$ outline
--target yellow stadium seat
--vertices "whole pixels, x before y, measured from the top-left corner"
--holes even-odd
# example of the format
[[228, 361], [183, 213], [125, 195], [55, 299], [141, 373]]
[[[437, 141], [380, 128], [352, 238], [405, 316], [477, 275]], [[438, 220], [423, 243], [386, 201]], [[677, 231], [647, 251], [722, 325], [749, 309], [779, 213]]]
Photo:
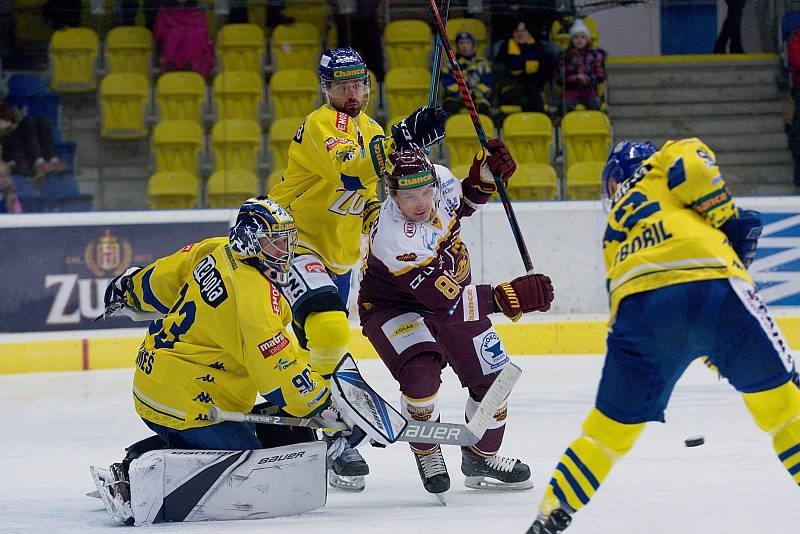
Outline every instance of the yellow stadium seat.
[[242, 169], [223, 169], [215, 172], [210, 176], [207, 185], [208, 203], [210, 208], [239, 208], [244, 201], [258, 194], [258, 178], [253, 172]]
[[318, 106], [319, 84], [317, 76], [313, 71], [301, 69], [288, 69], [274, 73], [270, 80], [270, 99], [272, 107], [272, 119], [287, 117], [305, 116]]
[[503, 123], [503, 140], [517, 163], [528, 163], [551, 164], [551, 152], [553, 140], [552, 125], [550, 118], [544, 113], [522, 112], [512, 114], [506, 117]]
[[150, 100], [150, 86], [148, 81], [144, 76], [137, 74], [120, 73], [107, 75], [101, 80], [99, 95], [101, 110], [101, 136], [110, 139], [132, 139], [146, 137], [148, 133], [146, 125], [146, 110]]
[[283, 169], [287, 167], [288, 163], [288, 151], [291, 142], [303, 121], [303, 117], [291, 117], [287, 118], [278, 119], [272, 122], [269, 132], [269, 144], [271, 152], [272, 169]]
[[222, 71], [249, 71], [261, 76], [263, 69], [265, 42], [264, 30], [257, 24], [226, 24], [218, 31], [215, 45], [219, 58], [219, 63]]
[[[569, 30], [574, 21], [574, 17], [568, 17], [566, 21], [566, 27], [562, 28], [561, 20], [555, 20], [551, 27], [551, 31], [552, 39], [560, 48], [564, 49], [568, 48], [570, 40], [569, 34]], [[599, 48], [599, 39], [597, 25], [595, 21], [588, 17], [582, 17], [582, 19], [589, 29], [591, 39], [593, 48]]]
[[155, 155], [157, 172], [170, 171], [188, 171], [194, 174], [198, 172], [199, 157], [202, 150], [204, 133], [202, 128], [195, 121], [185, 120], [168, 120], [160, 122], [155, 126], [152, 137], [153, 150]]
[[574, 111], [566, 114], [563, 118], [561, 124], [561, 131], [563, 140], [565, 168], [567, 172], [573, 164], [580, 162], [605, 162], [609, 151], [609, 145], [611, 141], [611, 125], [608, 116], [600, 111]]
[[283, 12], [287, 16], [295, 19], [296, 22], [300, 22], [312, 24], [317, 30], [320, 36], [324, 33], [328, 9], [328, 2], [325, 0], [287, 0], [286, 7]]
[[279, 25], [274, 29], [272, 39], [272, 53], [276, 71], [287, 69], [311, 69], [315, 71], [321, 51], [319, 34], [317, 28], [308, 22], [296, 22], [289, 25]]
[[193, 173], [186, 171], [177, 171], [175, 172], [157, 172], [149, 178], [147, 187], [148, 197], [148, 206], [152, 209], [181, 209], [194, 208], [197, 204], [199, 180]]
[[253, 172], [257, 172], [257, 162], [258, 154], [261, 148], [261, 129], [255, 121], [246, 119], [229, 119], [219, 121], [213, 125], [211, 136], [211, 146], [214, 157], [216, 170], [229, 169], [244, 169]]
[[509, 195], [512, 200], [552, 200], [556, 198], [557, 194], [557, 186], [558, 178], [555, 170], [550, 164], [534, 163], [517, 163], [517, 168], [514, 174], [508, 183], [508, 191]]
[[452, 173], [458, 178], [462, 180], [469, 175], [469, 171], [471, 167], [471, 163], [469, 164], [461, 164], [453, 166], [448, 166]]
[[[475, 155], [480, 149], [480, 144], [472, 120], [468, 114], [457, 114], [449, 117], [446, 122], [445, 127], [445, 143], [449, 156], [449, 167], [460, 165], [471, 165]], [[494, 137], [494, 127], [491, 118], [485, 115], [481, 114], [480, 119], [488, 139]]]
[[262, 83], [259, 75], [249, 71], [225, 71], [220, 73], [214, 78], [213, 85], [214, 100], [217, 119], [250, 119], [259, 122], [262, 97]]
[[152, 74], [153, 37], [151, 33], [146, 27], [132, 26], [119, 26], [110, 30], [106, 38], [105, 50], [106, 64], [109, 73], [134, 73], [144, 75], [149, 81]]
[[96, 67], [99, 45], [97, 33], [93, 29], [80, 27], [82, 28], [69, 28], [53, 32], [49, 52], [52, 76], [50, 88], [55, 92], [73, 93], [94, 91], [97, 87], [96, 74]]
[[387, 25], [384, 31], [384, 43], [389, 69], [420, 67], [429, 67], [433, 45], [433, 35], [430, 26], [421, 20], [407, 19], [409, 20], [394, 20]]
[[384, 81], [384, 88], [388, 105], [388, 116], [396, 116], [401, 115], [406, 116], [416, 109], [427, 104], [429, 96], [431, 71], [423, 68], [397, 68], [388, 71]]
[[283, 168], [274, 168], [268, 177], [266, 187], [266, 193], [268, 194], [274, 186], [282, 180], [282, 175], [285, 169]]
[[473, 18], [453, 18], [446, 21], [446, 28], [447, 34], [452, 43], [455, 51], [455, 41], [457, 33], [468, 32], [472, 34], [476, 41], [476, 49], [479, 56], [487, 57], [487, 50], [488, 34], [486, 26], [481, 20]]
[[604, 166], [604, 162], [579, 162], [571, 165], [566, 173], [566, 194], [568, 199], [587, 199], [596, 200], [600, 198], [601, 180], [601, 174]]
[[174, 120], [178, 119], [193, 120], [199, 124], [202, 123], [202, 111], [206, 98], [206, 86], [203, 77], [198, 73], [191, 71], [177, 71], [162, 74], [157, 81], [156, 90], [156, 96], [161, 120]]

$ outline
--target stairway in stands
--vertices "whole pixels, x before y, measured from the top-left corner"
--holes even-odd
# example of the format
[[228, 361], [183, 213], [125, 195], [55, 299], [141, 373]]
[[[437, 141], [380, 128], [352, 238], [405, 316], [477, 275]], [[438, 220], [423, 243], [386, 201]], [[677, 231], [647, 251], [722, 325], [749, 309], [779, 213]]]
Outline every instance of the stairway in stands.
[[705, 141], [715, 152], [724, 177], [735, 195], [790, 195], [796, 193], [792, 180], [792, 161], [783, 127], [783, 105], [787, 95], [780, 83], [780, 65], [776, 56], [763, 54], [736, 56], [683, 56], [678, 61], [666, 56], [655, 58], [629, 58], [609, 59], [607, 67], [609, 111], [614, 130], [614, 139], [648, 139], [660, 146], [665, 140], [696, 136]]

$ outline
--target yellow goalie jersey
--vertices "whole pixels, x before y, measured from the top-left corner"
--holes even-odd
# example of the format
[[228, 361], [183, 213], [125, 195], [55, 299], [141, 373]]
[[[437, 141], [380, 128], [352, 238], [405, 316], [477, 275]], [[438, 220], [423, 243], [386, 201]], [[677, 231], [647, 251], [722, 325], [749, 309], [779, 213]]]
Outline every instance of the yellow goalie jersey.
[[132, 286], [126, 293], [126, 304], [137, 311], [164, 313], [164, 318], [152, 321], [137, 355], [133, 389], [136, 411], [143, 418], [164, 426], [179, 429], [208, 425], [207, 412], [211, 406], [238, 412], [250, 411], [259, 392], [295, 416], [305, 416], [321, 408], [329, 398], [327, 381], [309, 367], [307, 353], [298, 350], [285, 329], [291, 318], [290, 308], [278, 290], [256, 269], [233, 256], [227, 238], [219, 237], [188, 245], [172, 255], [159, 259], [136, 273], [132, 278]]
[[324, 104], [308, 115], [290, 144], [288, 166], [283, 173], [283, 179], [269, 192], [269, 196], [290, 212], [295, 220], [299, 234], [298, 253], [311, 253], [320, 258], [329, 269], [338, 274], [346, 274], [358, 260], [360, 237], [362, 230], [362, 217], [377, 213], [379, 202], [376, 189], [378, 178], [369, 147], [370, 142], [384, 136], [382, 127], [363, 112], [355, 119]]
[[719, 227], [738, 212], [717, 165], [714, 153], [698, 138], [668, 141], [659, 151], [643, 162], [632, 178], [622, 183], [615, 193], [603, 242], [612, 319], [619, 303], [625, 296], [674, 284], [735, 276], [752, 282], [751, 278]]

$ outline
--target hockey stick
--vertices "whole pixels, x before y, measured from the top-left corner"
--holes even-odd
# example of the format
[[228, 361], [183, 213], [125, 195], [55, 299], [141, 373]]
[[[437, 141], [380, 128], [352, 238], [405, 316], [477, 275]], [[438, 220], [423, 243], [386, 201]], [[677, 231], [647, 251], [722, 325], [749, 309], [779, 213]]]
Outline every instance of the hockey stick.
[[[486, 145], [487, 137], [471, 96], [448, 38], [447, 32], [436, 4], [436, 0], [430, 0], [430, 5], [433, 12], [436, 29], [448, 58], [466, 108], [474, 125], [481, 147]], [[533, 264], [523, 237], [505, 186], [500, 176], [495, 174], [494, 178], [496, 186], [516, 243], [522, 258], [526, 272], [533, 273]]]
[[[466, 446], [475, 444], [482, 438], [497, 411], [508, 396], [521, 375], [521, 368], [510, 362], [501, 371], [484, 396], [471, 420], [465, 424], [459, 424], [409, 420], [403, 432], [397, 437], [397, 441]], [[213, 406], [209, 411], [209, 419], [213, 421], [227, 421], [290, 426], [300, 426], [319, 429], [340, 430], [351, 430], [346, 424], [340, 421], [329, 421], [320, 417], [304, 418], [250, 414], [226, 411]]]
[[[439, 86], [440, 64], [441, 58], [442, 42], [440, 36], [437, 31], [436, 36], [435, 48], [433, 58], [433, 64], [431, 73], [431, 77], [428, 106], [432, 108], [435, 104], [437, 99]], [[449, 9], [449, 0], [441, 0], [441, 8], [444, 12], [443, 20], [447, 20]], [[426, 146], [426, 154], [429, 154], [430, 148]]]

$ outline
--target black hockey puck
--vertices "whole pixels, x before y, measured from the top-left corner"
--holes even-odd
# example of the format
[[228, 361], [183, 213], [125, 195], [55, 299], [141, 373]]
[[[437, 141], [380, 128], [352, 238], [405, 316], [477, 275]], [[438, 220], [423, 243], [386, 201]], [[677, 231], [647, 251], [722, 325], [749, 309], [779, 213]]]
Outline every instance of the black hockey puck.
[[694, 436], [685, 439], [685, 443], [686, 447], [696, 447], [704, 444], [705, 442], [704, 437], [700, 435]]

